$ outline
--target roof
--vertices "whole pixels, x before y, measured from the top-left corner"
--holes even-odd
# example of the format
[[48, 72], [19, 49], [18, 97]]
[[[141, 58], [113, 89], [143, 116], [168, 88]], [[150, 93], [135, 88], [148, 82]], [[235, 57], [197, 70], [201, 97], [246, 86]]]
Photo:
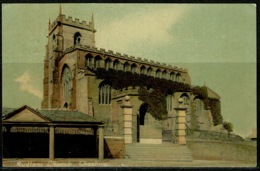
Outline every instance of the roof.
[[17, 109], [15, 108], [7, 108], [3, 107], [2, 110], [2, 118], [6, 117], [6, 116], [15, 110]]
[[[20, 115], [24, 115], [22, 113], [22, 111], [28, 110], [31, 114], [32, 115], [27, 115], [27, 119], [28, 117], [29, 116], [36, 116], [46, 121], [44, 122], [53, 122], [51, 123], [57, 122], [76, 123], [88, 123], [103, 124], [103, 122], [97, 119], [86, 114], [82, 113], [78, 111], [60, 110], [36, 110], [26, 105], [19, 108], [2, 108], [2, 120], [7, 120], [11, 118], [20, 114]], [[24, 119], [23, 118], [18, 121], [19, 122], [23, 122]], [[36, 120], [35, 120], [35, 122], [40, 122]]]
[[207, 90], [208, 97], [213, 98], [221, 99], [219, 98], [221, 98], [216, 92], [209, 88], [210, 87], [205, 86]]
[[98, 120], [97, 119], [86, 114], [84, 114], [78, 111], [59, 110], [39, 110], [38, 112], [44, 116], [45, 117], [49, 119], [54, 122], [102, 122]]

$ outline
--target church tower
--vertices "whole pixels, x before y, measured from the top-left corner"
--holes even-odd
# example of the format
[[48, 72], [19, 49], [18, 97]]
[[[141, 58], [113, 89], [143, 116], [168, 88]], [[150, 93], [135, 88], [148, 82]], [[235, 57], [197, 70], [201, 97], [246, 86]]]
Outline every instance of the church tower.
[[[62, 14], [62, 9], [60, 5], [59, 13], [58, 17], [51, 23], [49, 19], [48, 28], [48, 32], [47, 39], [48, 37], [48, 42], [46, 46], [46, 51], [44, 63], [43, 95], [42, 109], [61, 108], [61, 101], [63, 100], [65, 103], [65, 107], [71, 103], [73, 97], [71, 97], [72, 93], [70, 91], [73, 83], [72, 81], [73, 77], [72, 68], [68, 66], [67, 68], [60, 69], [60, 62], [64, 59], [66, 49], [73, 48], [77, 46], [84, 45], [91, 47], [95, 47], [95, 37], [94, 18], [92, 13], [91, 21], [87, 23], [86, 21], [80, 22], [78, 18], [74, 20], [69, 16], [67, 19], [66, 16]], [[69, 63], [73, 61], [70, 58], [77, 58], [72, 56], [66, 59], [66, 60], [71, 60], [67, 62]], [[59, 91], [63, 88], [64, 91]], [[65, 93], [69, 91], [71, 93]]]

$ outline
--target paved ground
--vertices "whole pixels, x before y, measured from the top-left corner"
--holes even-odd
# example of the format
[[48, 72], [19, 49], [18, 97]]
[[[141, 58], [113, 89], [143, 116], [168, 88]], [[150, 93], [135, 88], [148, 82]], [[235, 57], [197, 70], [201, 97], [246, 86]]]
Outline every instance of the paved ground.
[[25, 159], [3, 159], [3, 167], [256, 167], [256, 163], [246, 163], [231, 161], [225, 161], [203, 160], [194, 160], [191, 162], [181, 162], [159, 161], [133, 161], [129, 159], [105, 159], [101, 161], [97, 159], [90, 159], [80, 158], [74, 159], [70, 158], [70, 159], [59, 158], [52, 161], [48, 159], [37, 159], [27, 158]]

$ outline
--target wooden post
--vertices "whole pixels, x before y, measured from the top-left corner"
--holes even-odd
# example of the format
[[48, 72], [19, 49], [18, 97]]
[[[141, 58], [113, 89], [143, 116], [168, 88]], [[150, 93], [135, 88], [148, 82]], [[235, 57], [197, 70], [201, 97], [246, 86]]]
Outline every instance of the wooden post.
[[104, 126], [102, 125], [100, 126], [99, 127], [99, 150], [98, 154], [99, 160], [103, 160], [104, 158]]
[[50, 126], [49, 129], [49, 159], [51, 160], [55, 159], [54, 158], [55, 153], [54, 155], [54, 150], [55, 146], [54, 148], [55, 141], [54, 137], [55, 139], [55, 131], [54, 126]]

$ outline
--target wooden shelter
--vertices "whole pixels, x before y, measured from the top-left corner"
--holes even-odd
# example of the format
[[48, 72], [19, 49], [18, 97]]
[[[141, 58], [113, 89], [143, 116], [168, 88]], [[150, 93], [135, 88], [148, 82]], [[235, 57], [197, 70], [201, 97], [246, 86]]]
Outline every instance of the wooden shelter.
[[[7, 134], [11, 134], [14, 132], [39, 133], [44, 132], [49, 134], [49, 159], [55, 159], [55, 134], [59, 133], [68, 134], [89, 134], [91, 131], [96, 138], [98, 133], [99, 142], [98, 143], [98, 158], [103, 160], [104, 156], [104, 123], [92, 117], [77, 111], [59, 110], [36, 110], [26, 105], [18, 109], [6, 108], [2, 108], [2, 121], [3, 131]], [[3, 140], [5, 145], [5, 138], [4, 140]]]

